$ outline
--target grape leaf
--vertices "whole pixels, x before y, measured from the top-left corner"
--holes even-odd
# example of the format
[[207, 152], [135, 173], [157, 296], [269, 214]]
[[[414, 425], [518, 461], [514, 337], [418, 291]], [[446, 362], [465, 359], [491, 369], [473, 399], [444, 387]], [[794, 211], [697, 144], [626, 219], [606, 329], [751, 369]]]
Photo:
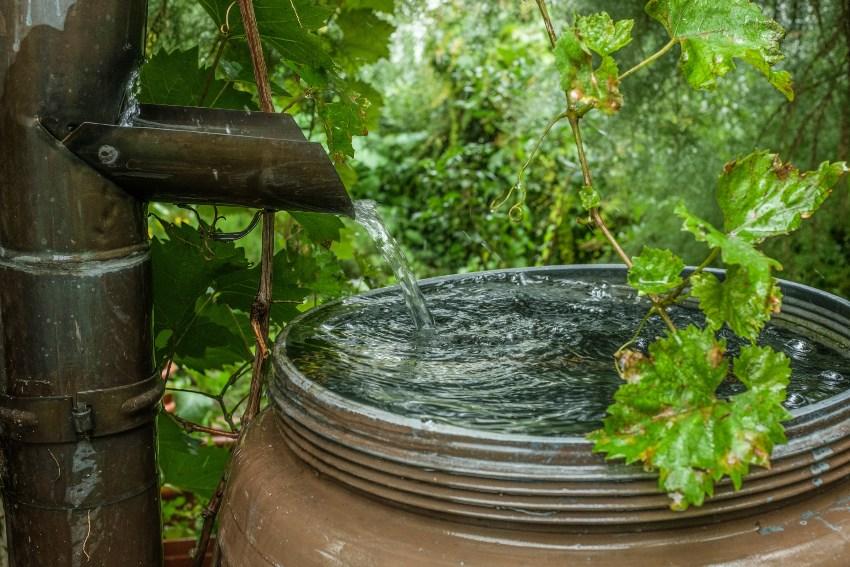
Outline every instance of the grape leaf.
[[718, 79], [735, 68], [734, 60], [739, 59], [753, 66], [765, 76], [772, 85], [790, 100], [794, 98], [791, 75], [786, 71], [777, 71], [772, 68], [784, 58], [779, 47], [785, 32], [779, 24], [763, 14], [758, 6], [747, 0], [650, 0], [646, 5], [646, 12], [664, 26], [672, 39], [681, 45], [680, 67], [689, 84], [696, 89], [714, 89]]
[[177, 225], [162, 221], [162, 225], [168, 239], [154, 238], [151, 243], [151, 254], [153, 266], [154, 324], [155, 336], [164, 330], [170, 330], [174, 333], [183, 329], [194, 316], [197, 300], [211, 288], [215, 289], [219, 280], [225, 281], [235, 274], [243, 274], [249, 270], [250, 265], [242, 248], [238, 248], [232, 243], [208, 240], [204, 241], [197, 229], [185, 224]]
[[769, 278], [771, 268], [781, 269], [781, 264], [758, 250], [748, 241], [737, 236], [728, 235], [720, 231], [706, 221], [697, 217], [688, 211], [683, 205], [679, 205], [674, 212], [684, 220], [683, 229], [689, 231], [700, 241], [705, 242], [713, 248], [720, 248], [724, 263], [744, 266], [754, 283]]
[[660, 294], [673, 290], [682, 283], [681, 273], [684, 268], [684, 261], [671, 251], [648, 247], [644, 247], [640, 255], [633, 258], [634, 265], [628, 271], [628, 283], [641, 294]]
[[731, 236], [757, 243], [769, 237], [788, 233], [799, 227], [802, 220], [812, 215], [828, 196], [840, 177], [848, 169], [844, 163], [822, 163], [818, 170], [802, 173], [790, 164], [784, 164], [776, 154], [760, 151], [728, 164], [719, 180], [717, 198], [725, 219], [725, 230]]
[[147, 62], [142, 66], [140, 74], [140, 101], [144, 103], [171, 105], [197, 106], [203, 95], [203, 103], [220, 108], [236, 109], [240, 110], [256, 108], [251, 94], [234, 89], [232, 83], [213, 78], [209, 80], [210, 69], [198, 67], [198, 46], [185, 50], [175, 50], [171, 52], [160, 50]]
[[705, 313], [707, 325], [712, 329], [718, 329], [725, 323], [738, 335], [753, 341], [757, 339], [764, 325], [773, 313], [778, 313], [781, 303], [781, 292], [774, 279], [752, 278], [745, 267], [734, 265], [727, 270], [725, 279], [721, 282], [715, 275], [708, 273], [697, 274], [691, 278], [691, 294], [700, 300], [700, 309]]
[[622, 20], [614, 22], [607, 13], [603, 12], [577, 18], [576, 25], [578, 34], [589, 49], [602, 56], [609, 55], [625, 47], [631, 40], [631, 31], [634, 24], [633, 20]]
[[390, 14], [394, 12], [395, 8], [395, 0], [345, 0], [344, 6], [348, 9], [371, 9], [376, 11]]
[[340, 230], [344, 228], [344, 224], [337, 216], [326, 214], [306, 212], [290, 212], [293, 217], [304, 229], [308, 236], [313, 242], [324, 245], [329, 246], [331, 242], [340, 240]]
[[196, 313], [190, 324], [180, 331], [179, 338], [173, 346], [174, 360], [182, 367], [188, 367], [202, 372], [208, 369], [217, 369], [229, 364], [239, 363], [253, 356], [249, 346], [253, 337], [248, 317], [245, 312], [235, 311], [225, 304], [215, 302], [213, 297], [206, 297], [199, 300], [201, 304], [196, 307]]
[[791, 374], [790, 362], [786, 356], [767, 347], [749, 345], [742, 348], [740, 354], [734, 361], [733, 369], [736, 376], [748, 389], [730, 399], [731, 411], [725, 415], [716, 434], [718, 445], [718, 464], [722, 473], [729, 476], [736, 490], [740, 489], [743, 477], [748, 473], [750, 464], [769, 467], [769, 458], [775, 444], [785, 442], [786, 438], [782, 422], [790, 418], [790, 414], [782, 405], [786, 397], [786, 390]]
[[[610, 114], [619, 110], [622, 104], [622, 96], [619, 90], [619, 71], [616, 63], [610, 54], [628, 44], [631, 39], [632, 20], [613, 21], [606, 12], [587, 16], [579, 16], [576, 20], [575, 25], [564, 30], [555, 46], [556, 65], [561, 75], [561, 86], [567, 92], [571, 102], [575, 104], [591, 104]], [[600, 64], [594, 68], [593, 53], [601, 57]]]
[[377, 16], [372, 10], [366, 9], [347, 10], [339, 14], [336, 21], [343, 33], [343, 39], [340, 45], [340, 53], [358, 64], [374, 63], [380, 59], [389, 55], [389, 38], [396, 27]]
[[342, 161], [347, 157], [354, 157], [353, 135], [368, 135], [366, 110], [370, 102], [354, 94], [350, 96], [342, 96], [340, 100], [319, 106], [319, 115], [324, 123], [328, 147], [332, 157], [336, 161]]
[[621, 359], [620, 374], [626, 381], [615, 394], [615, 403], [610, 406], [602, 428], [590, 434], [595, 451], [607, 453], [607, 459], [623, 458], [628, 463], [643, 461], [646, 467], [659, 471], [659, 487], [671, 496], [671, 509], [684, 511], [690, 504], [701, 505], [706, 495], [713, 495], [715, 482], [728, 475], [738, 488], [751, 463], [766, 466], [774, 443], [785, 440], [781, 422], [788, 415], [782, 404], [790, 371], [787, 358], [766, 348], [745, 346], [733, 366], [748, 390], [728, 400], [720, 400], [715, 395], [716, 388], [727, 376], [729, 364], [724, 355], [725, 343], [717, 340], [711, 330], [690, 326], [651, 344], [648, 357], [627, 351]]

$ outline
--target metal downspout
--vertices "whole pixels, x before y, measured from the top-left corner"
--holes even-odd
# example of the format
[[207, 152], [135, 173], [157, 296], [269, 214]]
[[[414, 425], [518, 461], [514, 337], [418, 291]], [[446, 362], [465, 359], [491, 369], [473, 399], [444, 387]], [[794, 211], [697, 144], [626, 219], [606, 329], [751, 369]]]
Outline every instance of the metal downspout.
[[153, 410], [163, 385], [152, 367], [150, 265], [144, 205], [84, 164], [58, 141], [83, 121], [116, 122], [128, 77], [141, 60], [146, 2], [135, 0], [5, 0], [0, 7], [0, 418], [3, 452], [3, 492], [13, 566], [158, 565], [162, 561]]

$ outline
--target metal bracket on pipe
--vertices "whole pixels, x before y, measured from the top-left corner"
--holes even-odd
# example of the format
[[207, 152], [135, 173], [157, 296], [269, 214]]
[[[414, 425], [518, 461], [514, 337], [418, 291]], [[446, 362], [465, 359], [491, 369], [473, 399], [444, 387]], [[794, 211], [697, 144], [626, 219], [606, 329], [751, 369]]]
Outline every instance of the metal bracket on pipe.
[[158, 372], [148, 379], [124, 386], [79, 392], [74, 396], [48, 397], [15, 397], [0, 395], [0, 436], [18, 441], [32, 443], [52, 443], [75, 442], [82, 437], [100, 437], [132, 429], [150, 421], [153, 417], [152, 409], [158, 402], [164, 390], [164, 383]]

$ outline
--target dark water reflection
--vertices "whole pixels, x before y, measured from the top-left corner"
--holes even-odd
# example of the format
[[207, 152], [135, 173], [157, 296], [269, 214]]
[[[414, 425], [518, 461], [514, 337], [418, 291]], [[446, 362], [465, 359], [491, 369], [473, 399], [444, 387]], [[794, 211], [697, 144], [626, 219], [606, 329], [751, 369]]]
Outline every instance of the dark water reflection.
[[[610, 356], [632, 336], [648, 306], [623, 287], [516, 274], [500, 274], [496, 280], [479, 276], [423, 288], [439, 331], [416, 332], [400, 295], [392, 294], [376, 298], [355, 298], [309, 319], [289, 332], [288, 355], [307, 377], [350, 399], [408, 417], [497, 432], [543, 435], [581, 434], [597, 428], [620, 382]], [[793, 377], [786, 406], [792, 409], [828, 398], [850, 387], [850, 357], [780, 325], [768, 325], [759, 342], [785, 352], [792, 359]], [[645, 349], [652, 337], [663, 335], [664, 329], [658, 321], [649, 322], [635, 345]], [[700, 321], [698, 312], [678, 307], [671, 313], [679, 325]], [[732, 381], [722, 384], [720, 395], [729, 395], [744, 388]], [[737, 352], [742, 343], [726, 334], [731, 355]]]

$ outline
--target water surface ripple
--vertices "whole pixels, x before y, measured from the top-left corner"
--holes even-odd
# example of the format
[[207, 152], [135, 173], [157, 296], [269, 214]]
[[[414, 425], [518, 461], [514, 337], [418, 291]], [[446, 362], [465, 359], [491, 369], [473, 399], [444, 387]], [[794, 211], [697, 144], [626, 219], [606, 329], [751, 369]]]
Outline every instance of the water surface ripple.
[[[598, 427], [620, 381], [612, 364], [612, 353], [631, 336], [647, 309], [647, 302], [637, 299], [626, 287], [565, 280], [549, 276], [504, 273], [449, 281], [422, 288], [439, 330], [416, 331], [399, 293], [351, 298], [331, 308], [319, 310], [290, 329], [286, 349], [291, 360], [308, 378], [351, 400], [408, 417], [488, 431], [551, 436], [584, 433]], [[850, 387], [850, 357], [778, 323], [767, 326], [759, 342], [789, 354], [794, 373], [786, 405], [791, 409], [825, 399]], [[679, 326], [700, 321], [698, 311], [678, 307], [671, 314]], [[665, 333], [658, 321], [648, 324], [635, 345], [644, 350], [652, 337]], [[720, 387], [722, 396], [742, 390], [740, 383], [729, 381]], [[734, 355], [743, 343], [727, 334], [729, 351]]]

